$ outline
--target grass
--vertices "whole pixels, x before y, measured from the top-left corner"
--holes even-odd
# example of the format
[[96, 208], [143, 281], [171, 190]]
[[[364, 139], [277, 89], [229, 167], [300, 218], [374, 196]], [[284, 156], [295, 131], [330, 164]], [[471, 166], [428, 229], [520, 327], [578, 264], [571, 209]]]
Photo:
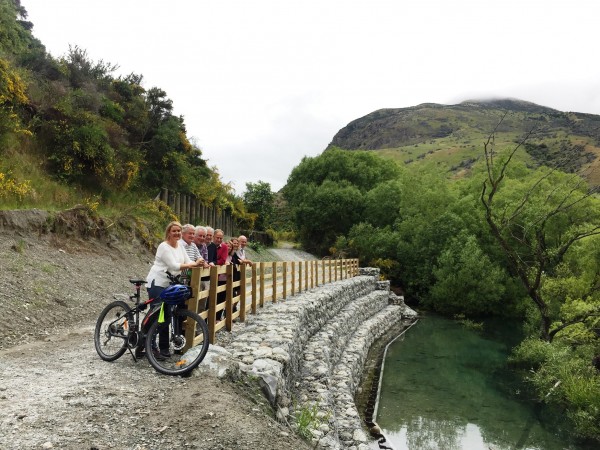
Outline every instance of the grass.
[[[502, 109], [481, 109], [475, 108], [469, 111], [449, 108], [424, 107], [414, 111], [401, 111], [402, 120], [392, 120], [383, 123], [389, 128], [379, 129], [371, 136], [363, 137], [364, 145], [377, 144], [378, 140], [397, 134], [388, 142], [404, 142], [400, 146], [373, 150], [382, 156], [397, 161], [413, 170], [415, 166], [427, 166], [429, 171], [434, 169], [446, 177], [459, 178], [470, 175], [470, 165], [483, 157], [484, 145], [489, 135], [498, 125], [501, 118], [504, 113]], [[596, 160], [582, 166], [578, 171], [593, 185], [600, 185], [600, 147], [596, 141], [595, 122], [571, 117], [571, 121], [579, 123], [582, 133], [575, 135], [564, 116], [549, 115], [515, 110], [505, 117], [495, 134], [495, 146], [498, 151], [512, 148], [532, 129], [537, 130], [526, 140], [530, 144], [537, 145], [543, 143], [547, 146], [547, 151], [541, 155], [542, 159], [536, 162], [522, 147], [515, 156], [515, 160], [521, 161], [530, 166], [542, 164], [553, 165], [557, 164], [564, 153], [560, 150], [564, 144], [583, 146], [586, 152], [596, 155]], [[444, 136], [436, 137], [436, 132], [446, 128], [451, 133]], [[406, 128], [409, 134], [403, 138], [398, 131]]]
[[55, 273], [56, 269], [56, 267], [50, 264], [46, 263], [45, 263], [41, 265], [41, 271], [47, 274], [51, 274]]
[[313, 436], [312, 434], [312, 430], [317, 430], [322, 423], [321, 419], [318, 416], [318, 409], [316, 404], [309, 406], [305, 405], [296, 411], [295, 418], [296, 430], [300, 436], [307, 440], [311, 440]]
[[8, 271], [16, 273], [22, 273], [24, 270], [25, 264], [22, 262], [15, 262], [8, 266], [7, 269]]
[[0, 209], [15, 209], [38, 208], [58, 210], [64, 209], [79, 203], [83, 193], [48, 177], [44, 169], [45, 159], [33, 153], [26, 151], [15, 152], [10, 149], [4, 149], [0, 163], [0, 173], [3, 173], [20, 184], [27, 182], [33, 189], [22, 197], [0, 192]]
[[22, 254], [24, 253], [26, 246], [26, 244], [24, 240], [23, 239], [19, 239], [14, 245], [13, 248], [17, 253]]
[[[45, 170], [45, 158], [40, 158], [32, 151], [15, 151], [10, 147], [0, 150], [0, 209], [4, 210], [37, 208], [53, 212], [61, 211], [72, 208], [77, 205], [84, 205], [91, 215], [105, 219], [103, 226], [110, 227], [119, 222], [136, 228], [138, 233], [150, 247], [161, 239], [165, 223], [174, 220], [175, 216], [170, 208], [164, 204], [160, 205], [153, 201], [154, 193], [141, 193], [137, 192], [119, 193], [102, 192], [98, 193], [88, 192], [74, 185], [69, 185], [48, 176]], [[24, 242], [16, 242], [14, 250], [20, 253], [24, 251]], [[29, 189], [19, 188], [30, 185]], [[46, 270], [52, 270], [49, 266]]]
[[[457, 137], [450, 136], [436, 139], [431, 139], [416, 146], [414, 144], [395, 148], [376, 150], [378, 154], [398, 161], [406, 164], [410, 160], [409, 164], [426, 162], [435, 163], [449, 169], [470, 158], [475, 159], [483, 156], [484, 143], [487, 139], [487, 135], [477, 131]], [[503, 133], [500, 138], [496, 140], [496, 148], [501, 149], [514, 146], [514, 141], [519, 138], [517, 133]], [[520, 158], [531, 159], [525, 152], [521, 153]]]
[[34, 294], [39, 295], [43, 294], [46, 290], [46, 288], [44, 284], [36, 282], [32, 290]]
[[38, 208], [53, 211], [61, 211], [72, 207], [81, 204], [105, 217], [116, 219], [129, 213], [143, 217], [153, 216], [154, 211], [150, 211], [147, 202], [151, 201], [156, 193], [146, 193], [147, 197], [142, 197], [139, 192], [116, 193], [108, 192], [94, 193], [88, 192], [74, 185], [69, 185], [51, 177], [49, 177], [45, 169], [45, 158], [40, 158], [34, 151], [14, 151], [10, 148], [1, 150], [0, 167], [0, 172], [18, 184], [28, 183], [32, 187], [31, 191], [21, 197], [10, 192], [3, 192], [0, 188], [0, 209], [23, 209]]

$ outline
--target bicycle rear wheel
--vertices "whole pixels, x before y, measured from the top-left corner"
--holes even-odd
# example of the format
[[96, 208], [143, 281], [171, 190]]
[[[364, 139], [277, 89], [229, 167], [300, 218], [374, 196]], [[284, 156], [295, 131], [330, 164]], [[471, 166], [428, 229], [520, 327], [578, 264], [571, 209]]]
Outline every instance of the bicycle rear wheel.
[[102, 360], [109, 361], [114, 361], [123, 355], [127, 349], [127, 341], [129, 333], [129, 325], [128, 314], [131, 309], [124, 301], [114, 301], [105, 307], [97, 319], [94, 335], [94, 341], [96, 350]]
[[[167, 320], [162, 323], [155, 321], [149, 329], [146, 341], [146, 352], [148, 361], [158, 372], [168, 375], [184, 375], [198, 366], [205, 356], [209, 345], [209, 336], [207, 324], [198, 314], [188, 310], [175, 309], [174, 320]], [[161, 340], [167, 341], [168, 334], [168, 350], [164, 341], [163, 346], [159, 345]]]

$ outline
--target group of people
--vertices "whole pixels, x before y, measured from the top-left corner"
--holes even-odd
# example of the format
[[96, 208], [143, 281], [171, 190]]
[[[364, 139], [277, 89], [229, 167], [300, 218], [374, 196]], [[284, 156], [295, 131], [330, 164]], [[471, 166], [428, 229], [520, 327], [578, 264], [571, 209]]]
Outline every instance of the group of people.
[[[219, 229], [189, 224], [182, 225], [176, 221], [169, 223], [165, 231], [164, 241], [158, 246], [154, 262], [147, 277], [147, 287], [149, 298], [157, 298], [163, 290], [169, 286], [169, 281], [166, 275], [167, 271], [174, 275], [180, 275], [182, 271], [196, 267], [205, 268], [218, 265], [234, 264], [234, 281], [240, 278], [239, 272], [235, 267], [242, 264], [253, 265], [252, 261], [246, 257], [247, 238], [243, 235], [223, 243], [224, 232]], [[225, 301], [225, 295], [223, 291], [218, 297], [218, 303]], [[219, 284], [226, 283], [226, 276], [220, 276]], [[220, 313], [218, 319], [222, 318]]]
[[191, 261], [201, 261], [200, 266], [205, 268], [216, 265], [236, 264], [234, 265], [244, 264], [251, 265], [252, 261], [246, 258], [245, 250], [248, 242], [246, 237], [242, 235], [238, 238], [233, 238], [227, 242], [223, 242], [224, 234], [222, 230], [218, 229], [214, 230], [210, 227], [196, 226], [191, 224], [187, 224], [182, 226], [181, 238], [180, 242]]

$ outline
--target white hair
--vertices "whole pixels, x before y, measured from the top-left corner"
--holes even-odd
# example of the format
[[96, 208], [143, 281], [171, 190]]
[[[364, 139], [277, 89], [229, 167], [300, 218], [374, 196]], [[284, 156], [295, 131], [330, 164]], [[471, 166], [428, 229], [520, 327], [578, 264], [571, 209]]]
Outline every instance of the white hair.
[[186, 224], [182, 226], [182, 233], [186, 232], [187, 230], [192, 229], [195, 231], [195, 226], [191, 224]]

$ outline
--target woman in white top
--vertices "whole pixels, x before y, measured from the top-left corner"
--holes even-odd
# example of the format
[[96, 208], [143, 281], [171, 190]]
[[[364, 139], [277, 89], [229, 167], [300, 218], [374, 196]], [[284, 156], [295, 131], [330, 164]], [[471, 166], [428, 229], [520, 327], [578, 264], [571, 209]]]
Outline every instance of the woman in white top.
[[178, 244], [181, 238], [182, 227], [179, 222], [173, 221], [167, 227], [165, 231], [165, 240], [158, 246], [154, 263], [147, 277], [147, 287], [149, 298], [157, 298], [160, 293], [168, 286], [170, 282], [165, 272], [168, 271], [175, 276], [180, 274], [182, 270], [189, 269], [195, 267], [201, 266], [202, 259], [195, 262], [191, 261], [182, 245]]

